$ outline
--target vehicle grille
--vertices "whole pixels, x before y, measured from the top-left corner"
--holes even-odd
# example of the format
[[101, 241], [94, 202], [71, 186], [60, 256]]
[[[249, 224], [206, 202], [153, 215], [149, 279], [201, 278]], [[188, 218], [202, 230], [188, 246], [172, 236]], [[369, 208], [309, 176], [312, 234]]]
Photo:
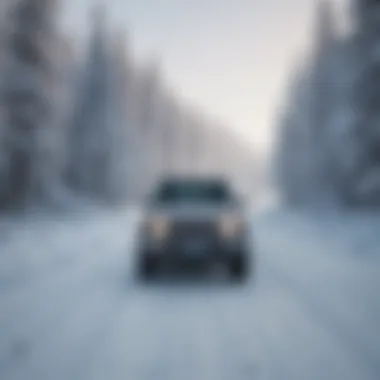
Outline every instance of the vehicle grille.
[[178, 221], [173, 224], [170, 236], [170, 247], [173, 249], [179, 249], [182, 247], [183, 243], [192, 239], [201, 239], [207, 242], [207, 244], [210, 248], [216, 246], [218, 243], [218, 234], [217, 227], [215, 222], [202, 222], [182, 221]]

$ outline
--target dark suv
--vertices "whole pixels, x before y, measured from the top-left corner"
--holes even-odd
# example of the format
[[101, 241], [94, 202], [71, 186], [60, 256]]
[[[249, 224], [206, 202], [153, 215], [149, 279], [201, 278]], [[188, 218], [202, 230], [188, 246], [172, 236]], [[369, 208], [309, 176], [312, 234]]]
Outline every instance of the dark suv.
[[139, 274], [144, 278], [152, 276], [165, 269], [177, 270], [193, 268], [206, 269], [223, 266], [235, 280], [242, 280], [247, 277], [249, 270], [249, 233], [244, 207], [225, 180], [217, 178], [193, 178], [177, 177], [163, 180], [151, 194], [145, 207], [142, 224], [139, 229], [138, 252], [137, 262]]

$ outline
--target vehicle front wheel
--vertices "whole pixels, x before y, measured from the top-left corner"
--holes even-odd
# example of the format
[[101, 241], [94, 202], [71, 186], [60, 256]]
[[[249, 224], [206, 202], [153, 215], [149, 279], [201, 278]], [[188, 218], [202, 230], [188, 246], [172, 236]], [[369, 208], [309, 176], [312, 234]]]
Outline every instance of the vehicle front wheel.
[[156, 276], [158, 272], [158, 266], [156, 261], [149, 258], [142, 258], [139, 264], [138, 272], [139, 270], [139, 275], [141, 279], [148, 279], [152, 278]]
[[234, 259], [230, 264], [230, 274], [231, 278], [233, 281], [241, 283], [241, 282], [245, 282], [248, 277], [249, 273], [248, 261], [244, 256], [240, 256], [240, 257]]

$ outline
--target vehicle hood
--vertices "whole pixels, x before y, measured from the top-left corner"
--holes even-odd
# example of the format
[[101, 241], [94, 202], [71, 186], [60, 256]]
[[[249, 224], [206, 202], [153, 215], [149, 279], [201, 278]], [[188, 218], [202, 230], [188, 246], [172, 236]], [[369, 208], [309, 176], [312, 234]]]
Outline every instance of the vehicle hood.
[[189, 221], [201, 221], [214, 220], [228, 213], [235, 214], [241, 217], [244, 217], [242, 210], [234, 206], [219, 206], [197, 205], [192, 205], [184, 204], [186, 205], [181, 205], [158, 207], [160, 206], [145, 210], [145, 215], [162, 215], [169, 218], [174, 220]]

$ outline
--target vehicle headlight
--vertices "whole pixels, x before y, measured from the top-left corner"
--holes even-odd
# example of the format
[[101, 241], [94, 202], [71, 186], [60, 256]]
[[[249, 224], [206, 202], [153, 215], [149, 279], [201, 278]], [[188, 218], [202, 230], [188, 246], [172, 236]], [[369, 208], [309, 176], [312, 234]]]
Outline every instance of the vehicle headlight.
[[165, 239], [169, 233], [170, 231], [170, 224], [168, 220], [166, 218], [162, 217], [151, 217], [146, 220], [145, 225], [145, 230], [149, 238], [150, 238], [156, 241], [160, 241]]
[[234, 215], [227, 215], [222, 217], [219, 223], [219, 231], [223, 238], [229, 239], [233, 239], [239, 236], [240, 236], [243, 231], [244, 224], [242, 219]]

